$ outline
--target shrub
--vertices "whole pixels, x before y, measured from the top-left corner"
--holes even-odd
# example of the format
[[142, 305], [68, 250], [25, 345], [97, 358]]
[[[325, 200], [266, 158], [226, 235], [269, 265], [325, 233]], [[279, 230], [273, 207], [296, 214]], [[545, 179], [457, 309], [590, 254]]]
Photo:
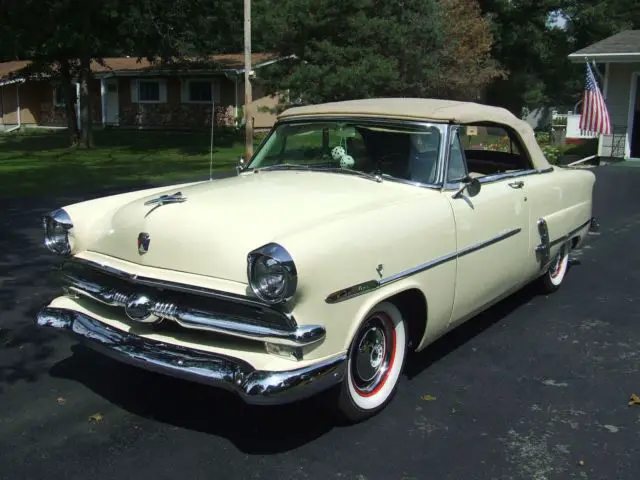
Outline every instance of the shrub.
[[550, 145], [546, 145], [542, 147], [543, 153], [547, 159], [549, 163], [553, 165], [557, 165], [559, 161], [561, 153], [560, 148]]

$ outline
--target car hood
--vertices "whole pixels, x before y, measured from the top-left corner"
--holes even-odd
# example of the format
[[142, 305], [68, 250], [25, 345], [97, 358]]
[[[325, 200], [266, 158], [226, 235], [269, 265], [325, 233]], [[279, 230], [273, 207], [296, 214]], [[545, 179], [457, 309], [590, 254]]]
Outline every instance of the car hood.
[[[278, 242], [286, 246], [287, 235], [314, 230], [322, 224], [402, 200], [416, 193], [416, 187], [386, 181], [381, 183], [348, 174], [302, 171], [261, 171], [209, 182], [205, 182], [168, 190], [162, 193], [172, 194], [180, 191], [187, 201], [159, 206], [145, 205], [148, 200], [158, 197], [158, 193], [131, 201], [120, 207], [111, 215], [104, 231], [88, 246], [88, 250], [147, 266], [192, 273], [246, 283], [246, 259], [248, 252], [270, 242]], [[148, 252], [141, 254], [138, 249], [138, 235], [143, 232], [149, 234]]]

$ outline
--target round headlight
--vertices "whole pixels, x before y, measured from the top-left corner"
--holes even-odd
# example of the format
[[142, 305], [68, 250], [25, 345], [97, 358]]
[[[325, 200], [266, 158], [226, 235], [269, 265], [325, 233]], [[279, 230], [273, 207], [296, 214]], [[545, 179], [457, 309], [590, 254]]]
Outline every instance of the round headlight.
[[287, 300], [293, 296], [297, 287], [297, 274], [295, 265], [289, 253], [280, 245], [271, 243], [249, 253], [248, 258], [248, 279], [250, 287], [257, 297], [266, 302], [272, 304], [280, 303]]
[[71, 252], [72, 248], [69, 236], [69, 231], [73, 226], [70, 218], [66, 211], [59, 209], [47, 215], [43, 219], [43, 223], [45, 239], [45, 246], [52, 252], [59, 255], [67, 255]]

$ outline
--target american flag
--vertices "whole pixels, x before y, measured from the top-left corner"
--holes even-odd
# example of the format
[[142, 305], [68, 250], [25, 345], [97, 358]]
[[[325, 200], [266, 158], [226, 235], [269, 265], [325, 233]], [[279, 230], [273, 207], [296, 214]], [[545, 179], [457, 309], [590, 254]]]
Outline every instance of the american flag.
[[599, 88], [589, 63], [586, 63], [586, 85], [583, 100], [583, 107], [579, 127], [583, 135], [596, 134], [602, 134], [607, 135], [611, 134], [611, 126], [610, 119], [606, 104], [602, 94]]

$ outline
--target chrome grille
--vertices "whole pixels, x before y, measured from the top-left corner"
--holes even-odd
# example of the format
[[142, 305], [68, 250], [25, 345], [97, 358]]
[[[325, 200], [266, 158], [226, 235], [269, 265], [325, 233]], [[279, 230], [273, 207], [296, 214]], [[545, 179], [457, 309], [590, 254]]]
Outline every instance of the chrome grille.
[[184, 328], [215, 332], [253, 340], [296, 346], [314, 343], [324, 338], [324, 328], [319, 326], [309, 326], [297, 327], [295, 320], [285, 313], [251, 298], [192, 286], [136, 276], [112, 268], [74, 259], [62, 265], [61, 272], [64, 283], [68, 291], [106, 305], [122, 309], [130, 319], [144, 323], [156, 323], [166, 320], [172, 321]]

